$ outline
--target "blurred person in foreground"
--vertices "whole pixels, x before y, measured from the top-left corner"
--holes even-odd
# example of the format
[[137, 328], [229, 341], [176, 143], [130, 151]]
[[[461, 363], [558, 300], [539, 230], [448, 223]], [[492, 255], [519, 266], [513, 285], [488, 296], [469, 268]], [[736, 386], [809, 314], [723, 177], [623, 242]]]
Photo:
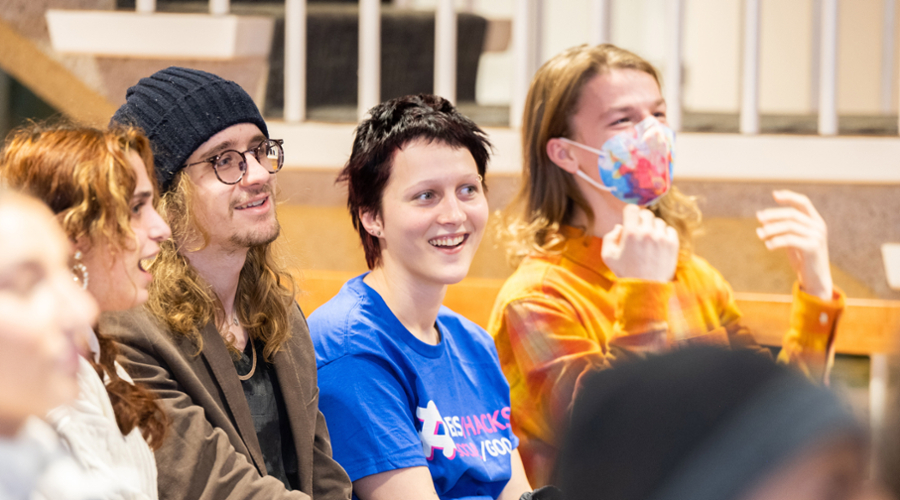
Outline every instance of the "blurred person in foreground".
[[857, 500], [890, 498], [867, 481], [869, 449], [865, 432], [850, 413], [828, 389], [811, 383], [799, 373], [748, 351], [726, 351], [710, 347], [695, 347], [631, 363], [586, 377], [572, 409], [572, 419], [557, 462], [556, 481], [568, 500]]
[[56, 433], [39, 418], [56, 406], [73, 402], [79, 391], [77, 379], [79, 363], [77, 346], [99, 313], [94, 300], [74, 282], [70, 268], [71, 247], [48, 209], [36, 200], [0, 188], [0, 500], [78, 500], [101, 497], [102, 485], [90, 482], [77, 464], [63, 449]]
[[[696, 202], [671, 184], [677, 160], [674, 132], [666, 125], [666, 107], [656, 69], [640, 56], [609, 44], [573, 47], [555, 56], [537, 71], [528, 93], [522, 126], [523, 182], [517, 201], [509, 207], [503, 228], [511, 260], [519, 266], [499, 291], [487, 329], [494, 339], [511, 391], [513, 429], [521, 440], [520, 451], [532, 485], [546, 484], [580, 375], [594, 370], [613, 368], [619, 361], [696, 343], [755, 350], [769, 356], [743, 322], [730, 285], [714, 267], [691, 251], [692, 236], [701, 219]], [[791, 191], [775, 191], [776, 207], [760, 210], [757, 234], [768, 250], [786, 250], [797, 276], [789, 329], [778, 358], [819, 381], [826, 379], [837, 322], [843, 307], [843, 295], [833, 287], [828, 258], [826, 225], [807, 197]], [[722, 158], [722, 168], [728, 168], [728, 158]]]
[[[26, 126], [9, 134], [0, 162], [0, 178], [8, 185], [39, 198], [52, 209], [75, 250], [73, 272], [82, 285], [96, 300], [101, 312], [124, 310], [143, 304], [147, 299], [151, 276], [143, 266], [159, 252], [159, 243], [170, 237], [170, 229], [155, 210], [158, 196], [149, 141], [134, 128], [105, 131], [66, 124]], [[78, 383], [79, 395], [76, 401], [53, 410], [48, 418], [78, 462], [100, 480], [119, 485], [111, 499], [157, 500], [157, 471], [152, 450], [161, 446], [166, 430], [166, 416], [155, 397], [146, 388], [135, 384], [116, 359], [119, 347], [99, 330], [88, 329], [88, 354], [79, 359]]]

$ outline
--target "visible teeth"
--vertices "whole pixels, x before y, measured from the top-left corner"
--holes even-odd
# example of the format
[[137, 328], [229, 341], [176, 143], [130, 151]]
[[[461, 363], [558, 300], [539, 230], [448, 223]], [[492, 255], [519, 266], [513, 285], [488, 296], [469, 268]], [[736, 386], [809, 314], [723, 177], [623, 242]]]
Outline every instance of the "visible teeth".
[[456, 246], [460, 244], [464, 241], [465, 237], [464, 235], [453, 237], [442, 237], [436, 238], [429, 240], [429, 244], [436, 246], [444, 246], [449, 247]]
[[266, 198], [264, 198], [256, 202], [250, 203], [242, 207], [240, 207], [241, 209], [250, 208], [256, 207], [261, 205], [265, 202]]

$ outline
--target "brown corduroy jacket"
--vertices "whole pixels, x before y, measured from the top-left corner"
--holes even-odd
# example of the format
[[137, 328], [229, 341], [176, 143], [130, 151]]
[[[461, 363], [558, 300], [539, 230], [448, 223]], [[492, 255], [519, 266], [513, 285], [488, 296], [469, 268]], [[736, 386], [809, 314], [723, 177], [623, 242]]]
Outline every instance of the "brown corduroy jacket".
[[206, 500], [245, 499], [349, 500], [351, 494], [351, 484], [344, 470], [333, 460], [329, 435], [323, 415], [319, 410], [315, 355], [305, 318], [296, 304], [291, 317], [293, 335], [272, 358], [289, 420], [298, 461], [298, 491], [288, 491], [280, 480], [267, 475], [249, 407], [230, 354], [214, 325], [209, 324], [202, 328], [203, 350], [198, 355], [196, 346], [190, 339], [170, 332], [159, 320], [142, 307], [121, 313], [108, 313], [101, 316], [100, 331], [119, 342], [121, 363], [136, 382], [143, 384], [161, 398], [170, 420], [170, 428], [162, 446], [156, 453], [160, 499], [199, 499]]

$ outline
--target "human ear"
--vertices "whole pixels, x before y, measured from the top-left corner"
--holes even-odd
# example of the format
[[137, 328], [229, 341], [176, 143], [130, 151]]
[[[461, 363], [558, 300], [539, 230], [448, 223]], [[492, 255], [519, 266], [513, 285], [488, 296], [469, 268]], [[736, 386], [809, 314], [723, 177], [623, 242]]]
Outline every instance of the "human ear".
[[553, 163], [569, 173], [574, 174], [579, 170], [579, 165], [577, 159], [571, 150], [571, 146], [559, 138], [552, 138], [547, 143], [546, 148], [546, 152], [549, 158]]
[[92, 247], [90, 240], [87, 236], [80, 236], [79, 238], [69, 240], [72, 246], [72, 253], [81, 252], [82, 254], [86, 254], [90, 252]]
[[371, 235], [375, 237], [381, 237], [382, 233], [383, 225], [380, 215], [372, 211], [365, 211], [361, 208], [359, 214], [360, 221], [365, 230]]

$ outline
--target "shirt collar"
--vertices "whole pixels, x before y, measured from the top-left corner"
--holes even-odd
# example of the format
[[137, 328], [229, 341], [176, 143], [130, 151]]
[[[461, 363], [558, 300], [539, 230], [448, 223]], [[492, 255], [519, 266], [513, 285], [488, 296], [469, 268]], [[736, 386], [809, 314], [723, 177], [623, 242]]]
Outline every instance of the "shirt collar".
[[598, 274], [611, 281], [616, 281], [617, 279], [614, 273], [606, 266], [601, 257], [603, 240], [602, 238], [589, 235], [583, 229], [570, 226], [561, 226], [560, 231], [565, 239], [565, 247], [562, 253], [568, 259]]

